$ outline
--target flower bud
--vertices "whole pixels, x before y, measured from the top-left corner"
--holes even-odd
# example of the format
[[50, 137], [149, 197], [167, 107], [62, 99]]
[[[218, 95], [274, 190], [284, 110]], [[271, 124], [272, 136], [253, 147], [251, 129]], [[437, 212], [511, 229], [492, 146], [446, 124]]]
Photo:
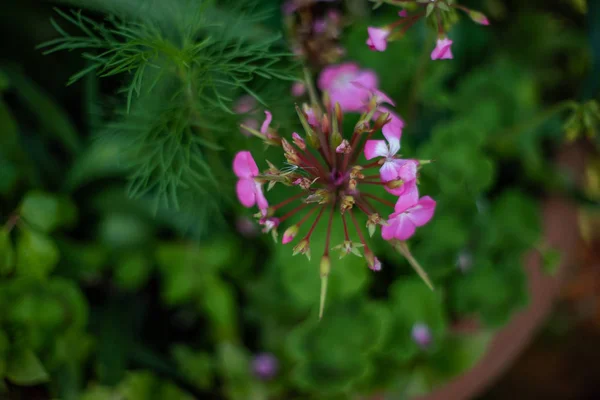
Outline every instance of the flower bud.
[[471, 10], [469, 10], [468, 14], [471, 19], [475, 22], [481, 25], [485, 25], [486, 26], [490, 24], [488, 18], [482, 13], [477, 11]]
[[326, 255], [322, 257], [320, 264], [321, 289], [320, 295], [319, 314], [319, 319], [321, 319], [323, 315], [324, 308], [327, 291], [328, 277], [330, 270], [330, 258]]
[[304, 140], [298, 133], [294, 132], [292, 135], [293, 140], [296, 145], [302, 150], [304, 150], [306, 149], [306, 145]]
[[300, 228], [296, 225], [291, 225], [293, 226], [288, 227], [285, 231], [282, 238], [282, 244], [286, 244], [290, 242], [294, 239], [298, 232]]
[[365, 258], [366, 258], [369, 269], [373, 270], [374, 271], [380, 271], [382, 266], [381, 267], [381, 263], [377, 257], [375, 257], [373, 253], [367, 248], [365, 251]]
[[293, 255], [302, 254], [306, 255], [306, 256], [310, 261], [310, 252], [309, 239], [305, 238], [299, 242], [293, 249]]
[[352, 152], [352, 148], [350, 146], [349, 142], [345, 139], [344, 139], [339, 146], [336, 147], [336, 153], [341, 154], [349, 154]]

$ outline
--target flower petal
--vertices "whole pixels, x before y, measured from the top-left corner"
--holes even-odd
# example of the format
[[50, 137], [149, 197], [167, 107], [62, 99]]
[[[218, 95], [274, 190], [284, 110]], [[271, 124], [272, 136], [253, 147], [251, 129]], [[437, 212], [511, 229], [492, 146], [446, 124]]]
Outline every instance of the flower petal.
[[380, 175], [381, 179], [383, 182], [387, 182], [398, 179], [398, 172], [393, 161], [386, 161], [382, 166], [380, 169]]
[[453, 55], [451, 51], [451, 46], [453, 41], [447, 38], [438, 39], [435, 47], [431, 54], [431, 60], [446, 59], [452, 59]]
[[254, 182], [255, 184], [254, 189], [256, 201], [257, 205], [261, 212], [264, 217], [267, 213], [268, 206], [268, 202], [266, 199], [262, 190], [262, 184], [258, 183], [259, 182]]
[[385, 51], [387, 47], [387, 39], [390, 33], [390, 30], [385, 28], [368, 27], [369, 42], [367, 43], [372, 50], [381, 51]]
[[365, 144], [364, 152], [366, 160], [369, 160], [375, 157], [387, 157], [389, 152], [388, 145], [384, 140], [367, 140]]
[[250, 152], [248, 151], [241, 151], [236, 154], [233, 163], [233, 168], [235, 175], [239, 178], [248, 178], [256, 176], [259, 174], [258, 168]]
[[404, 194], [400, 196], [396, 204], [394, 209], [396, 213], [401, 213], [406, 211], [410, 208], [414, 206], [418, 203], [418, 190], [416, 184], [413, 183], [408, 185]]
[[418, 227], [422, 226], [426, 224], [430, 221], [434, 214], [436, 203], [432, 198], [428, 196], [423, 196], [415, 206], [409, 209], [407, 213], [407, 217]]
[[266, 134], [268, 131], [269, 126], [272, 120], [272, 114], [268, 111], [264, 111], [264, 112], [266, 116], [264, 121], [261, 127], [260, 132], [264, 134]]
[[320, 90], [324, 91], [330, 89], [338, 79], [341, 75], [348, 74], [356, 74], [359, 70], [359, 66], [354, 63], [342, 63], [344, 64], [332, 65], [324, 68], [319, 77], [318, 85]]
[[252, 178], [244, 178], [239, 180], [238, 181], [236, 187], [237, 196], [241, 204], [246, 207], [250, 207], [254, 206], [256, 202], [255, 183]]
[[395, 213], [391, 215], [387, 226], [382, 227], [382, 237], [386, 240], [396, 239], [401, 240], [405, 240], [412, 236], [415, 232], [416, 228], [413, 222], [409, 219], [405, 213]]

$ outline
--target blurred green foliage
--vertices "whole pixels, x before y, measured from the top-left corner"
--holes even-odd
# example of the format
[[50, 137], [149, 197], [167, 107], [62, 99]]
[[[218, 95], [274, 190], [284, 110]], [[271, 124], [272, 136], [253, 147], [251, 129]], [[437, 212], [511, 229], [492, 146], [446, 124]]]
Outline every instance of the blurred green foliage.
[[[522, 257], [531, 249], [541, 250], [550, 273], [561, 256], [542, 242], [540, 203], [550, 191], [567, 188], [552, 161], [566, 131], [570, 138], [596, 134], [598, 103], [578, 96], [592, 57], [585, 37], [581, 1], [559, 6], [540, 1], [484, 1], [493, 23], [486, 29], [462, 19], [452, 30], [455, 60], [431, 63], [428, 56], [435, 39], [419, 24], [384, 53], [372, 53], [365, 44], [367, 26], [391, 21], [394, 9], [385, 5], [368, 16], [350, 15], [342, 40], [349, 59], [378, 72], [381, 88], [393, 98], [407, 125], [403, 138], [402, 156], [433, 160], [421, 170], [421, 191], [437, 199], [436, 217], [411, 240], [411, 249], [437, 286], [433, 293], [418, 279], [406, 261], [377, 238], [375, 246], [384, 271], [374, 275], [359, 257], [333, 258], [326, 315], [318, 322], [319, 262], [291, 256], [291, 249], [234, 229], [246, 211], [232, 201], [234, 180], [229, 165], [235, 151], [248, 147], [263, 152], [262, 145], [239, 134], [240, 117], [227, 112], [240, 95], [251, 91], [271, 108], [282, 134], [298, 129], [287, 79], [294, 66], [276, 33], [280, 30], [278, 1], [260, 2], [263, 8], [208, 1], [182, 1], [173, 10], [157, 2], [72, 0], [69, 4], [89, 8], [83, 14], [63, 12], [82, 32], [65, 27], [61, 40], [48, 20], [55, 15], [47, 4], [25, 3], [2, 15], [2, 30], [32, 35], [30, 48], [42, 42], [73, 50], [85, 46], [85, 62], [77, 52], [43, 56], [11, 47], [5, 55], [14, 58], [0, 68], [0, 382], [0, 391], [27, 395], [30, 386], [42, 389], [47, 398], [96, 400], [123, 399], [346, 399], [386, 391], [398, 398], [425, 393], [472, 367], [481, 358], [494, 331], [529, 301]], [[264, 351], [276, 355], [280, 368], [273, 380], [261, 380], [253, 371], [253, 356]], [[475, 317], [483, 326], [474, 336], [455, 333], [455, 323]], [[432, 344], [425, 349], [413, 340], [412, 330], [417, 323], [429, 327]], [[239, 62], [246, 59], [248, 68], [235, 79], [225, 67]], [[324, 223], [314, 232], [315, 255], [324, 244]], [[175, 61], [162, 56], [156, 45], [176, 47]], [[63, 83], [83, 69], [89, 73], [66, 89]], [[340, 221], [334, 220], [333, 244], [343, 237]], [[184, 91], [189, 83], [198, 88], [190, 102]], [[149, 82], [163, 73], [169, 76], [153, 87]], [[202, 57], [209, 57], [211, 69], [203, 69]], [[278, 156], [267, 150], [264, 157], [276, 162]], [[36, 71], [36, 63], [57, 74]], [[282, 72], [275, 68], [271, 61], [283, 62]]]

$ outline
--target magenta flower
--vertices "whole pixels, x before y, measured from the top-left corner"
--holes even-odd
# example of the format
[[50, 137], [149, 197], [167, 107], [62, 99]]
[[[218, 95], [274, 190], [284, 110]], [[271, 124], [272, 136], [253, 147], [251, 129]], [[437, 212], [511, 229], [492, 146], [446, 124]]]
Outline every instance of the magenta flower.
[[448, 59], [453, 59], [453, 55], [451, 49], [451, 45], [454, 42], [446, 37], [438, 40], [435, 48], [431, 54], [431, 60]]
[[395, 206], [395, 212], [390, 215], [386, 226], [382, 227], [382, 237], [386, 240], [396, 239], [401, 241], [405, 241], [415, 233], [417, 227], [423, 226], [430, 221], [433, 216], [436, 204], [434, 200], [428, 196], [423, 197], [419, 199], [416, 184], [412, 184], [410, 188], [399, 198]]
[[411, 332], [411, 336], [414, 342], [418, 344], [422, 349], [426, 349], [431, 345], [432, 339], [432, 335], [429, 327], [425, 324], [419, 323], [414, 324]]
[[334, 65], [326, 67], [322, 72], [319, 78], [318, 85], [321, 90], [328, 92], [331, 100], [331, 104], [339, 103], [342, 111], [362, 111], [369, 99], [369, 90], [377, 88], [378, 82], [377, 77], [373, 71], [369, 70], [361, 70], [356, 63], [345, 63], [344, 64]]
[[238, 114], [245, 114], [250, 112], [256, 107], [257, 103], [255, 99], [252, 96], [246, 95], [239, 97], [235, 103], [234, 107], [234, 111]]
[[262, 191], [262, 184], [255, 180], [259, 172], [258, 168], [250, 152], [246, 151], [241, 151], [236, 154], [233, 164], [233, 168], [235, 175], [239, 178], [237, 183], [236, 190], [238, 198], [241, 204], [248, 208], [253, 206], [256, 204], [263, 215], [265, 215], [268, 207], [268, 203]]
[[[269, 137], [261, 137], [270, 145], [281, 146], [288, 165], [284, 172], [267, 161], [268, 168], [260, 174], [249, 152], [239, 152], [234, 163], [234, 171], [240, 179], [238, 197], [246, 207], [257, 203], [262, 212], [258, 216], [265, 232], [274, 232], [279, 224], [289, 224], [282, 237], [283, 245], [298, 240], [293, 249], [293, 254], [303, 254], [310, 258], [312, 233], [324, 218], [327, 222], [327, 234], [325, 240], [325, 249], [321, 259], [321, 274], [323, 289], [320, 306], [320, 316], [323, 312], [325, 293], [330, 267], [329, 251], [335, 249], [340, 250], [340, 258], [351, 253], [365, 258], [369, 268], [376, 272], [382, 268], [381, 263], [370, 248], [366, 238], [373, 235], [382, 224], [382, 234], [394, 247], [404, 255], [429, 285], [426, 275], [410, 255], [408, 247], [399, 241], [411, 236], [416, 226], [421, 226], [431, 219], [435, 202], [426, 196], [419, 200], [416, 189], [417, 161], [396, 159], [400, 146], [401, 130], [393, 129], [383, 137], [387, 140], [370, 140], [375, 135], [382, 131], [385, 126], [393, 122], [393, 118], [378, 118], [372, 121], [372, 114], [384, 115], [378, 104], [372, 102], [370, 107], [377, 107], [362, 115], [350, 136], [345, 138], [343, 132], [343, 113], [338, 109], [331, 108], [324, 113], [319, 107], [297, 106], [296, 110], [305, 130], [304, 138], [295, 131], [290, 142], [273, 130], [269, 129]], [[279, 183], [298, 192], [279, 203], [264, 209], [265, 202], [260, 183], [267, 183], [269, 189]], [[334, 214], [338, 214], [344, 229], [344, 241], [332, 247], [330, 242]], [[383, 196], [403, 194], [392, 202], [365, 189], [370, 187], [382, 188]], [[383, 207], [395, 207], [388, 223], [380, 215], [378, 209]], [[359, 160], [362, 153], [368, 160], [379, 156], [384, 160], [363, 164]], [[364, 171], [372, 168], [381, 168], [381, 173], [367, 176]], [[363, 214], [366, 221], [366, 226], [361, 224], [358, 214]], [[314, 120], [309, 124], [309, 117]]]
[[305, 94], [306, 90], [305, 84], [302, 82], [296, 82], [292, 85], [291, 92], [294, 97], [299, 97]]
[[386, 50], [387, 46], [387, 40], [390, 33], [390, 28], [384, 28], [368, 27], [368, 38], [366, 42], [371, 50], [378, 51], [382, 52]]
[[384, 125], [382, 132], [386, 137], [391, 136], [396, 136], [400, 137], [402, 135], [402, 131], [404, 127], [404, 121], [396, 114], [392, 111], [385, 107], [380, 107], [378, 111], [381, 111], [374, 114], [374, 118], [378, 118], [381, 113], [389, 113], [390, 122]]
[[256, 377], [262, 380], [271, 380], [276, 376], [279, 369], [279, 363], [277, 359], [273, 354], [269, 353], [262, 353], [257, 355], [256, 355], [252, 361], [252, 371]]

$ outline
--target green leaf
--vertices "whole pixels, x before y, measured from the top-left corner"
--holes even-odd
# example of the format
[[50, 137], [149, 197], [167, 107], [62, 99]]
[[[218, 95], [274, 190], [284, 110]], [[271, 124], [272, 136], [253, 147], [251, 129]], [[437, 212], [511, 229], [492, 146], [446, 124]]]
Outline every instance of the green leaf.
[[389, 335], [386, 339], [386, 352], [395, 359], [401, 362], [408, 361], [423, 351], [412, 337], [412, 329], [417, 324], [423, 324], [431, 331], [432, 342], [428, 351], [432, 351], [441, 346], [441, 341], [446, 333], [447, 325], [446, 313], [439, 292], [431, 291], [420, 279], [410, 278], [396, 281], [390, 290], [391, 296], [390, 306], [391, 324]]
[[15, 350], [10, 354], [7, 367], [6, 378], [15, 384], [24, 386], [35, 385], [49, 381], [49, 376], [37, 356], [30, 350]]
[[232, 287], [223, 281], [215, 277], [207, 277], [202, 283], [202, 289], [200, 293], [199, 307], [210, 321], [213, 337], [216, 342], [222, 341], [235, 342], [239, 340], [237, 308]]
[[213, 383], [214, 377], [214, 371], [213, 373], [214, 363], [210, 354], [206, 353], [192, 351], [190, 348], [182, 345], [176, 345], [172, 350], [172, 355], [178, 365], [178, 369], [185, 375], [187, 379], [200, 389], [209, 389]]
[[55, 243], [46, 234], [23, 227], [20, 231], [17, 240], [17, 261], [16, 266], [18, 275], [32, 277], [41, 279], [46, 277], [56, 265], [59, 260], [59, 252]]
[[152, 271], [152, 264], [144, 254], [140, 253], [129, 253], [122, 256], [122, 258], [117, 262], [114, 278], [117, 284], [124, 289], [133, 290], [137, 290], [147, 282]]
[[50, 232], [59, 227], [72, 224], [76, 218], [76, 209], [74, 204], [66, 198], [43, 192], [37, 191], [32, 191], [27, 193], [22, 201], [20, 208], [20, 215], [24, 220], [35, 228], [45, 232]]
[[8, 75], [17, 93], [32, 112], [36, 115], [39, 122], [44, 131], [51, 133], [56, 139], [60, 141], [67, 150], [76, 153], [81, 147], [79, 136], [73, 124], [70, 120], [66, 112], [59, 107], [57, 102], [53, 99], [31, 80], [27, 77], [18, 71], [11, 69], [5, 71]]
[[0, 276], [7, 275], [11, 273], [14, 267], [14, 252], [9, 233], [6, 229], [0, 229]]

